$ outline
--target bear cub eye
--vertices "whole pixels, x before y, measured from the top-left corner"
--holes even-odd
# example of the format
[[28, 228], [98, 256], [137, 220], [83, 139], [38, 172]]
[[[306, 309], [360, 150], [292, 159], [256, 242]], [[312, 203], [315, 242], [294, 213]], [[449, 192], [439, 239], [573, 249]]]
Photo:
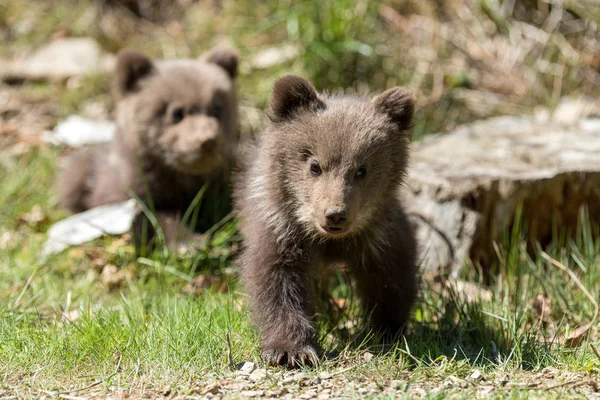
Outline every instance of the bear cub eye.
[[364, 178], [366, 175], [366, 169], [365, 167], [361, 167], [356, 171], [355, 175], [355, 179], [358, 180], [360, 180]]
[[215, 118], [219, 119], [221, 116], [223, 110], [223, 106], [219, 103], [216, 103], [212, 105], [210, 109], [209, 114]]
[[184, 119], [185, 115], [185, 112], [183, 108], [182, 107], [178, 107], [173, 109], [171, 115], [173, 125], [174, 124], [176, 124], [180, 122]]
[[322, 172], [321, 168], [318, 163], [313, 161], [310, 166], [310, 171], [312, 176], [316, 177], [320, 176]]

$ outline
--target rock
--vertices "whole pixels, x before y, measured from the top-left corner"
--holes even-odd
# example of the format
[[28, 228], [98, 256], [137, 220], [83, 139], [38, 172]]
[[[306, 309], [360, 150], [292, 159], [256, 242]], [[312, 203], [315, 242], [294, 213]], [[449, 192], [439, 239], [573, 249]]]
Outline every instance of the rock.
[[311, 399], [317, 397], [317, 391], [313, 389], [311, 389], [307, 391], [299, 396], [300, 399]]
[[294, 45], [289, 44], [278, 47], [270, 47], [260, 51], [251, 59], [251, 66], [255, 69], [266, 69], [274, 66], [283, 64], [294, 59], [299, 55], [300, 51], [298, 47]]
[[238, 374], [243, 375], [249, 375], [254, 371], [256, 367], [255, 363], [251, 362], [243, 362], [237, 366], [238, 371], [237, 372]]
[[404, 386], [406, 386], [406, 383], [400, 380], [392, 380], [390, 383], [390, 388], [395, 391], [403, 387]]
[[203, 388], [202, 393], [203, 395], [212, 394], [218, 394], [221, 388], [219, 384], [217, 383], [212, 383], [214, 384], [210, 384]]
[[98, 43], [90, 38], [65, 38], [53, 41], [35, 51], [30, 55], [21, 59], [0, 61], [0, 77], [4, 80], [63, 80], [73, 77], [110, 71], [114, 68], [115, 56], [104, 54]]
[[329, 372], [325, 371], [324, 371], [320, 373], [318, 377], [322, 380], [327, 380], [331, 378], [331, 374]]
[[267, 373], [266, 369], [258, 369], [254, 371], [249, 375], [249, 379], [254, 382], [257, 382], [262, 380], [266, 377]]
[[471, 375], [469, 375], [468, 379], [475, 381], [479, 381], [483, 379], [483, 375], [480, 370], [474, 370]]
[[66, 144], [72, 147], [80, 147], [84, 145], [88, 145], [109, 142], [112, 140], [116, 127], [115, 123], [108, 121], [97, 121], [91, 120], [75, 115], [71, 115], [64, 121], [58, 124], [52, 132], [44, 137], [45, 141], [55, 144]]
[[252, 398], [265, 396], [264, 395], [265, 392], [262, 390], [246, 390], [240, 392], [241, 397], [245, 397]]
[[293, 375], [293, 377], [294, 381], [299, 382], [303, 382], [308, 380], [309, 379], [307, 374], [303, 372], [299, 372]]
[[81, 213], [75, 214], [52, 225], [47, 232], [47, 240], [43, 248], [42, 255], [58, 253], [70, 246], [85, 243], [100, 237], [105, 234], [118, 235], [128, 232], [135, 216], [138, 211], [135, 199], [131, 199], [124, 202], [107, 205], [91, 209]]
[[600, 216], [600, 122], [592, 118], [582, 120], [569, 126], [560, 126], [552, 121], [544, 122], [528, 117], [498, 117], [462, 126], [447, 134], [432, 135], [414, 145], [404, 195], [409, 215], [416, 224], [423, 271], [434, 271], [440, 267], [448, 267], [453, 278], [457, 277], [467, 257], [485, 269], [495, 257], [493, 242], [502, 243], [502, 234], [512, 226], [520, 203], [522, 203], [522, 215], [527, 218], [527, 231], [529, 242], [545, 244], [551, 239], [553, 223], [565, 229], [575, 229], [581, 206], [588, 205], [591, 221], [598, 221]]

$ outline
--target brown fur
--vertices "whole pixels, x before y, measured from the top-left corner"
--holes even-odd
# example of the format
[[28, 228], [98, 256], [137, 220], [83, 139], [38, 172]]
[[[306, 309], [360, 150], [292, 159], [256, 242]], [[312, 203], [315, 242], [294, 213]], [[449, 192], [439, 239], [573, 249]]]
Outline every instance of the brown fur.
[[[75, 213], [95, 207], [129, 199], [129, 190], [159, 211], [185, 212], [194, 197], [205, 184], [209, 185], [202, 203], [206, 204], [213, 200], [227, 202], [228, 180], [239, 135], [238, 130], [237, 102], [234, 84], [238, 61], [237, 53], [232, 49], [216, 48], [199, 59], [193, 60], [152, 61], [144, 55], [136, 52], [126, 51], [119, 54], [114, 82], [117, 101], [116, 114], [117, 131], [111, 144], [74, 152], [65, 162], [59, 180], [59, 198], [62, 205]], [[206, 225], [215, 221], [207, 216]]]
[[263, 354], [269, 363], [295, 365], [300, 361], [314, 363], [320, 352], [315, 339], [314, 317], [318, 295], [314, 286], [322, 286], [327, 266], [342, 261], [353, 276], [363, 305], [373, 327], [393, 335], [401, 331], [409, 315], [417, 290], [416, 244], [413, 230], [399, 201], [398, 190], [405, 174], [408, 157], [408, 139], [405, 131], [410, 126], [414, 107], [413, 97], [403, 88], [393, 88], [372, 99], [342, 95], [319, 95], [306, 80], [288, 75], [277, 82], [272, 92], [270, 121], [248, 155], [246, 171], [240, 172], [234, 193], [235, 203], [240, 215], [244, 247], [239, 260], [255, 319], [262, 335]]

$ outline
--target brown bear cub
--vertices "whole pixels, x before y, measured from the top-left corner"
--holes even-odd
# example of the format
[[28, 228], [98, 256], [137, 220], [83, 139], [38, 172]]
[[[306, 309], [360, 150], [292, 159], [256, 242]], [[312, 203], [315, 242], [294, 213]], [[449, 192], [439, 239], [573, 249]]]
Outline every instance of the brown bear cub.
[[323, 285], [324, 271], [336, 262], [343, 262], [353, 278], [362, 304], [374, 329], [393, 335], [402, 331], [417, 293], [416, 243], [413, 229], [399, 201], [398, 190], [406, 171], [408, 156], [408, 138], [406, 132], [412, 122], [414, 98], [406, 89], [395, 87], [371, 99], [354, 96], [318, 94], [309, 82], [299, 77], [287, 76], [277, 81], [271, 95], [269, 120], [265, 129], [248, 154], [246, 170], [239, 174], [234, 191], [235, 206], [240, 215], [244, 246], [239, 260], [255, 321], [261, 333], [263, 356], [268, 363], [292, 366], [316, 363], [320, 353], [315, 337], [314, 316], [317, 311], [315, 306], [322, 293], [316, 288]]
[[[196, 229], [204, 231], [230, 211], [230, 196], [229, 177], [239, 136], [236, 92], [234, 84], [238, 63], [238, 54], [232, 49], [218, 46], [198, 59], [186, 59], [154, 62], [144, 55], [133, 51], [122, 52], [118, 57], [115, 80], [117, 129], [112, 143], [74, 152], [65, 162], [59, 180], [59, 197], [61, 205], [76, 213], [98, 206], [127, 200], [132, 192], [159, 214], [164, 212], [168, 215], [182, 215], [206, 183], [207, 188], [202, 199]], [[151, 225], [141, 213], [134, 223], [134, 238], [138, 249], [144, 236], [143, 228], [151, 229]], [[148, 240], [155, 235], [153, 231], [146, 236]]]

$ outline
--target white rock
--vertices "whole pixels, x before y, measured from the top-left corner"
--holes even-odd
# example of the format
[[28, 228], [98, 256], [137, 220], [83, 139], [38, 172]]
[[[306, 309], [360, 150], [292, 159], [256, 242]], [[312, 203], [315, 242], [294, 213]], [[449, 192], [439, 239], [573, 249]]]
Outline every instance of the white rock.
[[470, 376], [469, 374], [469, 379], [476, 381], [478, 381], [482, 379], [483, 377], [483, 375], [480, 370], [474, 370]]
[[90, 38], [66, 38], [53, 41], [37, 50], [26, 58], [9, 61], [5, 61], [0, 73], [6, 78], [39, 79], [46, 79], [57, 80], [94, 73], [107, 72], [114, 68], [115, 56], [103, 54], [102, 50], [97, 42]]
[[70, 246], [85, 243], [100, 237], [106, 234], [113, 235], [119, 235], [129, 231], [138, 209], [134, 198], [124, 202], [107, 205], [91, 209], [82, 213], [73, 215], [52, 225], [47, 232], [47, 240], [43, 248], [42, 254], [46, 255], [60, 252]]
[[239, 366], [239, 370], [236, 372], [242, 375], [249, 375], [254, 371], [256, 367], [255, 363], [251, 362], [244, 362]]
[[71, 115], [64, 121], [58, 124], [52, 133], [45, 135], [44, 139], [48, 142], [55, 144], [63, 143], [73, 147], [80, 147], [84, 145], [88, 145], [109, 142], [111, 141], [114, 135], [116, 127], [115, 123], [108, 121], [96, 121], [88, 119], [75, 115]]

